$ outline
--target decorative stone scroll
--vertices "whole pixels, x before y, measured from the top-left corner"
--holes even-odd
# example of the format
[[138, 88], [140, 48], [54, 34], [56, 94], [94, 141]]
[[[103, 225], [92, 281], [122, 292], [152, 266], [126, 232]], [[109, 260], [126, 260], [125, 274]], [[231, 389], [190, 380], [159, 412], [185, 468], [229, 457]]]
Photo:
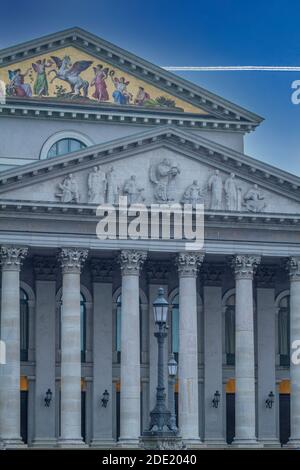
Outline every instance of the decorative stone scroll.
[[183, 252], [178, 254], [175, 261], [178, 269], [179, 276], [185, 277], [197, 276], [199, 266], [202, 264], [205, 255], [203, 253], [195, 252]]
[[0, 261], [2, 269], [19, 271], [21, 267], [23, 260], [28, 254], [28, 248], [24, 247], [8, 246], [1, 246], [0, 257]]
[[119, 257], [119, 261], [121, 268], [122, 274], [129, 275], [139, 275], [140, 270], [147, 257], [147, 253], [145, 251], [131, 250], [122, 250]]
[[84, 249], [72, 248], [62, 248], [60, 252], [58, 257], [62, 268], [63, 273], [80, 273], [83, 265], [88, 255], [88, 250]]
[[237, 255], [230, 258], [231, 265], [234, 270], [236, 279], [252, 279], [255, 271], [261, 260], [261, 256], [247, 255]]
[[300, 281], [300, 257], [290, 257], [287, 263], [287, 267], [289, 271], [290, 280], [293, 281]]

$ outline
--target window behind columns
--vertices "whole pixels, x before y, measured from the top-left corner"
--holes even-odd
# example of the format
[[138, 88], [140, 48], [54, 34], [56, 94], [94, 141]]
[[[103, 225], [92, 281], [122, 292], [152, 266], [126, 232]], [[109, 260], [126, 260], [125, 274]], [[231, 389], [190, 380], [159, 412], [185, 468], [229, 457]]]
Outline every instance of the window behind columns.
[[[115, 350], [117, 353], [117, 363], [121, 363], [121, 325], [122, 303], [122, 298], [121, 294], [117, 297], [116, 306], [116, 317], [115, 338]], [[141, 356], [142, 348], [142, 331], [143, 325], [142, 321], [141, 300], [142, 299], [139, 299], [140, 309], [140, 354]]]
[[29, 313], [28, 296], [26, 292], [22, 289], [20, 289], [20, 357], [21, 361], [28, 361], [29, 336]]
[[280, 366], [289, 366], [290, 362], [289, 354], [290, 334], [290, 299], [289, 294], [281, 299], [279, 304], [278, 321], [278, 339], [280, 362]]
[[225, 309], [225, 342], [226, 364], [229, 365], [235, 365], [235, 295], [233, 294], [227, 299]]

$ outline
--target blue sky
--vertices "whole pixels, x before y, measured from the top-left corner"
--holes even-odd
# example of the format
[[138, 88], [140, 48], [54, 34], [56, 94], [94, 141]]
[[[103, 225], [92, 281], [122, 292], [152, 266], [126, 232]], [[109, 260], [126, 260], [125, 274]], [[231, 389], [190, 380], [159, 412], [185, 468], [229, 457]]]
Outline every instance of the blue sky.
[[[114, 0], [110, 2], [99, 0], [72, 0], [44, 2], [15, 0], [13, 4], [2, 1], [0, 9], [0, 49], [5, 47], [73, 26], [79, 26], [158, 65], [300, 65], [300, 2], [296, 0], [253, 0], [248, 2], [243, 0], [152, 0], [147, 2], [139, 0]], [[247, 154], [300, 175], [300, 153], [299, 149], [300, 129], [300, 105], [293, 105], [291, 101], [291, 82], [300, 78], [300, 72], [178, 72], [181, 76], [198, 84], [263, 116], [265, 120], [257, 130], [246, 137], [245, 150]]]

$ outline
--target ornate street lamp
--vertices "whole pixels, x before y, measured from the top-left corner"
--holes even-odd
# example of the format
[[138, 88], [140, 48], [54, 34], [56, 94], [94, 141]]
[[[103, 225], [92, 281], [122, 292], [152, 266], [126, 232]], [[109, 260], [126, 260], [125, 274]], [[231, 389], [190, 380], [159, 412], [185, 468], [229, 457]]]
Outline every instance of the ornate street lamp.
[[176, 432], [178, 431], [176, 424], [176, 418], [175, 403], [174, 392], [174, 388], [176, 381], [177, 372], [178, 366], [173, 353], [170, 356], [168, 364], [168, 371], [171, 383], [171, 389], [170, 404], [171, 412], [170, 425], [172, 430]]
[[171, 412], [167, 409], [165, 401], [166, 401], [164, 382], [164, 341], [167, 336], [166, 327], [169, 305], [164, 296], [164, 289], [159, 287], [157, 299], [153, 303], [153, 310], [155, 323], [158, 327], [158, 331], [153, 335], [157, 338], [158, 346], [158, 377], [156, 399], [156, 404], [154, 408], [150, 413], [150, 423], [149, 430], [147, 434], [151, 434], [153, 436], [168, 436], [176, 434], [177, 430], [172, 429], [170, 420], [171, 418]]
[[269, 394], [268, 397], [265, 402], [266, 406], [266, 408], [272, 409], [272, 408], [274, 401], [275, 396], [272, 390]]

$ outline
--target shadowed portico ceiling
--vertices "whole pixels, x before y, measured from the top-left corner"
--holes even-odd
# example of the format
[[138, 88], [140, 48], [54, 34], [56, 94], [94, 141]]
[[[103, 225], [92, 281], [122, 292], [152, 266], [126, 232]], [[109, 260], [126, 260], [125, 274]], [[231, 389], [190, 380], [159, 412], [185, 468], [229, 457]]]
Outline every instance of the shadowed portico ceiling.
[[0, 51], [0, 79], [6, 83], [8, 94], [7, 103], [32, 103], [40, 106], [51, 103], [54, 107], [63, 104], [83, 106], [87, 108], [110, 108], [127, 111], [136, 110], [152, 113], [161, 112], [174, 115], [201, 117], [218, 121], [249, 124], [251, 128], [256, 126], [263, 120], [259, 116], [214, 94], [140, 58], [79, 28], [73, 28], [31, 41]]

